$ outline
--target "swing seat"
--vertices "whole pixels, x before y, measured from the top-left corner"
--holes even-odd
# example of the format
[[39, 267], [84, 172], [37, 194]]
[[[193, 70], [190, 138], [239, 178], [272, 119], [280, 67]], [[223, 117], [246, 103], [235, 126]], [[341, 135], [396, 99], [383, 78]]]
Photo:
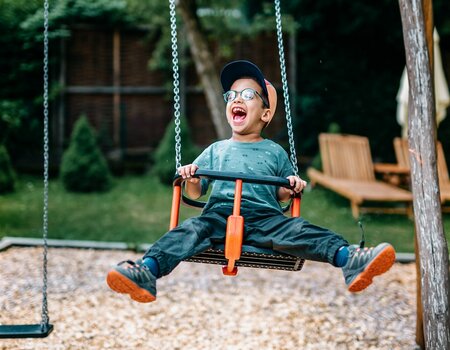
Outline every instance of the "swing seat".
[[[297, 257], [276, 252], [272, 250], [247, 245], [243, 245], [240, 259], [235, 261], [235, 266], [240, 267], [245, 267], [292, 271], [300, 271], [304, 264], [305, 260]], [[185, 260], [185, 261], [199, 263], [215, 264], [225, 266], [228, 264], [224, 254], [224, 244], [218, 244], [205, 251]]]
[[0, 325], [0, 338], [45, 338], [51, 333], [53, 329], [53, 325], [49, 324], [33, 324], [29, 325]]
[[[231, 181], [236, 182], [235, 201], [232, 215], [228, 218], [226, 237], [224, 243], [216, 243], [210, 249], [184, 260], [191, 262], [222, 265], [223, 274], [233, 276], [237, 274], [237, 266], [292, 271], [300, 271], [304, 265], [305, 259], [277, 252], [270, 249], [246, 245], [242, 245], [242, 236], [235, 232], [235, 227], [230, 230], [229, 226], [231, 221], [232, 227], [236, 225], [236, 220], [240, 224], [241, 218], [243, 227], [243, 218], [239, 216], [240, 210], [240, 200], [242, 188], [242, 182], [254, 183], [291, 188], [288, 179], [278, 177], [250, 175], [242, 173], [222, 172], [198, 169], [195, 175], [197, 177], [204, 177], [214, 180]], [[171, 216], [171, 221], [170, 228], [172, 229], [178, 225], [179, 208], [181, 200], [187, 205], [197, 208], [203, 208], [207, 202], [190, 199], [182, 193], [181, 187], [184, 180], [180, 176], [176, 176], [173, 183], [174, 187]], [[299, 196], [294, 198], [291, 204], [283, 208], [284, 213], [291, 208], [291, 216], [300, 216], [300, 203], [301, 197]]]

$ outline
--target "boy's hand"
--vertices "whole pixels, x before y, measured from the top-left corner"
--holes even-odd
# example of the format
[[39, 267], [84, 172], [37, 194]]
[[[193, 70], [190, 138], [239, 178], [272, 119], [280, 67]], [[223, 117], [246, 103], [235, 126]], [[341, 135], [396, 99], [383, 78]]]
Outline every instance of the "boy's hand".
[[293, 187], [293, 189], [283, 188], [285, 187], [280, 187], [278, 191], [278, 199], [283, 202], [288, 201], [290, 197], [291, 197], [297, 193], [299, 193], [305, 188], [307, 184], [306, 181], [302, 180], [300, 177], [292, 175], [287, 177], [291, 186]]
[[287, 179], [289, 180], [290, 184], [293, 188], [294, 189], [289, 191], [292, 195], [296, 193], [300, 193], [307, 185], [307, 182], [301, 179], [300, 177], [292, 175], [293, 176], [288, 176]]
[[200, 180], [201, 179], [192, 177], [194, 175], [198, 168], [198, 166], [194, 164], [187, 164], [189, 165], [182, 166], [179, 168], [178, 169], [178, 173], [182, 178], [187, 180], [188, 182], [196, 184], [197, 182], [198, 184]]

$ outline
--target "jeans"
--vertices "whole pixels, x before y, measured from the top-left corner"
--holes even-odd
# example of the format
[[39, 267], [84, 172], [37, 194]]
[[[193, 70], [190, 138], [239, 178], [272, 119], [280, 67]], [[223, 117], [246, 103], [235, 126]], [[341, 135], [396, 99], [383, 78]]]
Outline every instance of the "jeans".
[[[244, 244], [264, 248], [310, 260], [333, 263], [335, 254], [340, 247], [349, 244], [343, 237], [329, 230], [312, 224], [300, 217], [292, 218], [277, 212], [267, 212], [263, 210], [256, 210], [249, 213], [241, 213], [244, 218]], [[223, 243], [225, 236], [227, 218], [232, 212], [232, 208], [223, 207], [209, 210], [196, 217], [190, 218], [163, 236], [149, 248], [144, 257], [153, 257], [158, 261], [160, 269], [160, 277], [168, 274], [183, 260], [210, 248], [216, 243]]]

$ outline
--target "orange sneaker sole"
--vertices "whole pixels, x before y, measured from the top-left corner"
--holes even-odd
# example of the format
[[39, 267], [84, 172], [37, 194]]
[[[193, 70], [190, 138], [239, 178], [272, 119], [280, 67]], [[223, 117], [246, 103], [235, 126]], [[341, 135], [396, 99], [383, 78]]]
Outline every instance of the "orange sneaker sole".
[[378, 255], [359, 275], [349, 286], [348, 289], [351, 292], [358, 292], [363, 290], [369, 286], [372, 282], [374, 277], [382, 274], [388, 271], [393, 265], [395, 261], [395, 251], [392, 246], [388, 246], [378, 254]]
[[153, 302], [157, 298], [146, 290], [142, 288], [137, 285], [132, 281], [126, 277], [115, 270], [111, 270], [108, 274], [106, 280], [109, 287], [114, 291], [118, 293], [127, 294], [134, 300], [141, 303], [146, 303]]

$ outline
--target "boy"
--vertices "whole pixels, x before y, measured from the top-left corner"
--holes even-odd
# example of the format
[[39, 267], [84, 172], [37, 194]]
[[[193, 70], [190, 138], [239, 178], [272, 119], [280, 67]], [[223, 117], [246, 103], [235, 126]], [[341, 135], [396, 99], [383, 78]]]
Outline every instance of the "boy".
[[[270, 122], [276, 107], [276, 92], [256, 65], [247, 61], [235, 61], [226, 65], [221, 72], [221, 79], [226, 105], [226, 117], [232, 131], [231, 139], [214, 142], [191, 164], [180, 167], [177, 172], [185, 179], [185, 191], [190, 197], [195, 199], [206, 193], [210, 181], [193, 177], [198, 168], [213, 170], [239, 172], [284, 177], [289, 180], [293, 190], [254, 184], [243, 184], [241, 214], [245, 219], [245, 243], [266, 248], [311, 260], [326, 262], [342, 268], [348, 290], [352, 292], [361, 291], [370, 285], [374, 276], [385, 273], [395, 262], [395, 252], [391, 244], [383, 243], [373, 248], [365, 248], [349, 244], [343, 237], [329, 230], [315, 226], [301, 218], [290, 218], [283, 215], [279, 202], [288, 200], [290, 196], [303, 190], [307, 183], [297, 176], [292, 175], [294, 171], [286, 153], [280, 145], [261, 137], [261, 132]], [[147, 251], [142, 259], [121, 262], [108, 273], [107, 282], [110, 288], [119, 293], [129, 294], [132, 299], [142, 303], [156, 300], [156, 279], [168, 274], [183, 260], [211, 247], [214, 241], [224, 239], [227, 218], [232, 212], [234, 189], [234, 182], [214, 181], [210, 197], [200, 216], [189, 219], [163, 236]]]

